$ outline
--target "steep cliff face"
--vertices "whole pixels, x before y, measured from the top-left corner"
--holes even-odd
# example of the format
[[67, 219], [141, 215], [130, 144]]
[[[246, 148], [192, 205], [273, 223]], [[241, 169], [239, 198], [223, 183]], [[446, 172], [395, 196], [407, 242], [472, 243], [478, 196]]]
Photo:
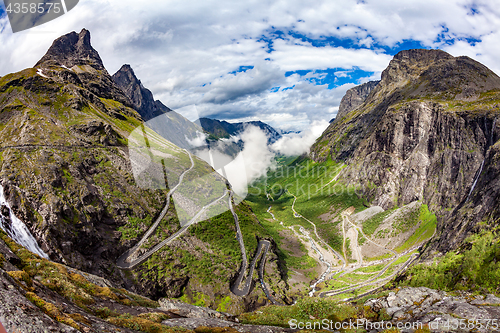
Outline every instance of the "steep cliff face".
[[335, 119], [338, 121], [342, 118], [347, 114], [363, 103], [371, 92], [376, 86], [380, 81], [370, 81], [355, 87], [349, 89], [343, 97], [340, 103], [338, 112]]
[[498, 186], [500, 180], [495, 162], [498, 157], [495, 144], [500, 136], [500, 130], [496, 120], [500, 115], [500, 78], [484, 66], [467, 57], [454, 57], [442, 51], [434, 50], [407, 50], [397, 54], [382, 75], [382, 79], [362, 104], [331, 124], [311, 149], [311, 158], [320, 161], [329, 157], [347, 162], [348, 166], [342, 173], [342, 180], [351, 185], [360, 186], [365, 196], [374, 204], [388, 208], [409, 203], [416, 200], [423, 200], [438, 216], [440, 223], [437, 239], [432, 248], [445, 251], [456, 246], [481, 220], [493, 223], [498, 219], [495, 204], [499, 195]]

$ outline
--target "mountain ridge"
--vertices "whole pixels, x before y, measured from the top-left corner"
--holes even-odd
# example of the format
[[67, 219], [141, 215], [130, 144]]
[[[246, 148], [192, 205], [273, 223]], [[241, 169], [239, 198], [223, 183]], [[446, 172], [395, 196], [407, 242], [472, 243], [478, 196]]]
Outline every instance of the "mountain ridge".
[[271, 126], [261, 121], [252, 121], [246, 122], [230, 123], [224, 120], [220, 120], [208, 118], [201, 118], [194, 122], [199, 123], [202, 128], [206, 131], [211, 134], [216, 138], [229, 138], [230, 136], [234, 136], [241, 133], [245, 130], [247, 126], [253, 126], [257, 127], [263, 131], [268, 137], [268, 142], [273, 143], [280, 139], [283, 136]]
[[[440, 50], [408, 50], [398, 53], [383, 72], [381, 80], [362, 103], [331, 124], [311, 149], [311, 158], [319, 162], [329, 157], [335, 160], [347, 162], [348, 166], [342, 174], [346, 184], [361, 186], [364, 190], [364, 195], [374, 204], [387, 208], [403, 205], [416, 200], [423, 200], [438, 215], [439, 227], [436, 237], [430, 248], [445, 252], [456, 249], [473, 229], [478, 230], [478, 221], [488, 216], [492, 229], [498, 221], [498, 210], [495, 206], [493, 198], [498, 195], [498, 171], [494, 162], [498, 153], [495, 142], [500, 138], [500, 130], [496, 120], [500, 115], [497, 102], [500, 97], [500, 77], [483, 65], [467, 57], [454, 57]], [[476, 181], [490, 191], [489, 195], [481, 197], [481, 189], [472, 187]], [[477, 216], [470, 215], [471, 201], [475, 201]], [[485, 172], [490, 172], [489, 176], [485, 179]], [[464, 219], [471, 224], [463, 223]]]

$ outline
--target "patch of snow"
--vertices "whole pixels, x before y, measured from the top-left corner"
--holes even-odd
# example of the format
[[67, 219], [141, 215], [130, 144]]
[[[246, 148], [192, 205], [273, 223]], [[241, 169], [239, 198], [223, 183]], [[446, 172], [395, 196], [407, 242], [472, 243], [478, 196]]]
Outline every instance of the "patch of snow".
[[49, 77], [43, 74], [42, 69], [38, 69], [37, 72], [37, 74], [45, 78], [49, 78]]

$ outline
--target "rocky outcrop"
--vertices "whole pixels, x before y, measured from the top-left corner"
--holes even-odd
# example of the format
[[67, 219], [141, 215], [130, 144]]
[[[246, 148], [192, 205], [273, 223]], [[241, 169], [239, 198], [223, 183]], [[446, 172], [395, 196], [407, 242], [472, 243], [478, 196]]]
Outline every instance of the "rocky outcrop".
[[500, 109], [497, 103], [500, 98], [500, 77], [481, 64], [467, 57], [454, 57], [440, 50], [408, 50], [398, 53], [383, 72], [381, 80], [362, 104], [346, 113], [331, 124], [311, 149], [311, 157], [318, 162], [330, 157], [348, 164], [339, 178], [347, 185], [357, 186], [367, 199], [385, 209], [404, 205], [416, 200], [423, 200], [438, 217], [439, 222], [435, 240], [430, 248], [444, 252], [457, 247], [471, 231], [478, 230], [480, 221], [490, 221], [481, 228], [490, 228], [498, 224], [499, 214], [495, 204], [499, 195], [499, 173], [495, 162], [498, 158], [496, 143], [500, 137], [500, 129], [496, 121], [500, 116]]
[[160, 307], [164, 310], [173, 313], [182, 317], [191, 318], [214, 318], [233, 321], [236, 320], [234, 316], [227, 313], [216, 311], [205, 307], [197, 306], [181, 302], [177, 300], [173, 299], [168, 299], [164, 298], [159, 300]]
[[159, 101], [155, 101], [151, 92], [151, 91], [144, 87], [141, 82], [136, 76], [130, 65], [125, 64], [112, 76], [113, 80], [125, 93], [129, 97], [133, 103], [134, 109], [137, 110], [144, 120], [144, 121], [148, 121], [167, 112], [173, 111]]
[[132, 101], [134, 109], [140, 114], [146, 125], [165, 138], [179, 147], [192, 150], [193, 146], [188, 142], [195, 141], [201, 135], [203, 129], [176, 112], [167, 107], [160, 100], [155, 100], [151, 91], [144, 87], [141, 82], [136, 76], [130, 65], [123, 65], [112, 77], [117, 86], [121, 88], [127, 97]]
[[243, 333], [270, 333], [293, 332], [297, 332], [298, 330], [284, 328], [280, 327], [260, 325], [248, 325], [212, 318], [176, 318], [163, 321], [162, 324], [169, 327], [175, 328], [194, 329], [198, 328], [200, 330], [204, 328], [209, 331], [217, 332], [223, 328], [223, 332], [234, 333], [240, 332]]
[[187, 329], [193, 329], [201, 327], [216, 328], [232, 328], [236, 332], [256, 333], [273, 332], [293, 332], [297, 330], [286, 329], [278, 327], [254, 325], [248, 325], [240, 324], [238, 318], [230, 314], [209, 309], [204, 307], [196, 306], [180, 302], [180, 301], [169, 299], [161, 299], [159, 301], [161, 309], [179, 316], [183, 318], [174, 318], [163, 321], [162, 324], [171, 327], [181, 327]]
[[339, 107], [338, 112], [335, 118], [337, 121], [344, 117], [347, 114], [363, 103], [376, 86], [380, 81], [370, 81], [360, 85], [347, 90], [340, 103]]
[[[8, 332], [34, 332], [38, 333], [53, 332], [124, 332], [131, 333], [136, 331], [124, 327], [120, 327], [106, 320], [110, 314], [114, 316], [125, 314], [129, 316], [147, 315], [151, 313], [160, 314], [166, 318], [170, 318], [169, 314], [156, 308], [157, 303], [130, 293], [125, 293], [121, 303], [114, 293], [118, 291], [111, 282], [103, 278], [79, 271], [63, 265], [55, 264], [30, 253], [14, 243], [0, 230], [0, 295], [2, 302], [0, 309], [0, 321]], [[133, 298], [143, 300], [147, 307], [133, 301]], [[91, 292], [100, 290], [100, 294]]]
[[[413, 332], [417, 329], [417, 325], [425, 326], [433, 332], [500, 332], [500, 323], [498, 323], [500, 316], [500, 298], [490, 294], [485, 297], [464, 293], [459, 296], [452, 296], [443, 291], [439, 291], [421, 287], [417, 288], [404, 288], [395, 292], [390, 292], [388, 296], [368, 300], [364, 305], [371, 308], [375, 312], [384, 312], [395, 327], [400, 323], [406, 323], [408, 328], [401, 332]], [[382, 330], [368, 330], [368, 332], [379, 332]], [[364, 327], [370, 327], [369, 323]]]
[[27, 299], [23, 296], [23, 291], [9, 275], [2, 269], [0, 269], [0, 296], [2, 300], [2, 305], [0, 308], [0, 321], [8, 332], [33, 332], [40, 333], [49, 331], [52, 332], [80, 332], [72, 327], [56, 321], [48, 316]]
[[34, 67], [64, 66], [71, 68], [74, 66], [90, 66], [97, 70], [105, 70], [102, 60], [97, 52], [91, 45], [91, 39], [90, 32], [83, 28], [80, 33], [72, 32], [61, 37], [55, 40], [47, 52], [38, 62]]

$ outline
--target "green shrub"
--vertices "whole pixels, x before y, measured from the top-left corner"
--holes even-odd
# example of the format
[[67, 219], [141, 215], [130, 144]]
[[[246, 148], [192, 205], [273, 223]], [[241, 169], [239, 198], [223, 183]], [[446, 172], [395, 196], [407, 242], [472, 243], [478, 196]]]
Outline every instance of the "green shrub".
[[444, 256], [435, 260], [430, 266], [424, 263], [410, 268], [407, 274], [407, 279], [401, 282], [402, 285], [417, 286], [423, 286], [435, 289], [440, 289], [449, 291], [458, 290], [474, 290], [493, 293], [500, 293], [500, 287], [498, 283], [500, 280], [500, 242], [497, 235], [492, 232], [484, 232], [469, 237], [463, 247], [464, 248], [470, 247], [470, 249], [454, 252], [449, 252]]

